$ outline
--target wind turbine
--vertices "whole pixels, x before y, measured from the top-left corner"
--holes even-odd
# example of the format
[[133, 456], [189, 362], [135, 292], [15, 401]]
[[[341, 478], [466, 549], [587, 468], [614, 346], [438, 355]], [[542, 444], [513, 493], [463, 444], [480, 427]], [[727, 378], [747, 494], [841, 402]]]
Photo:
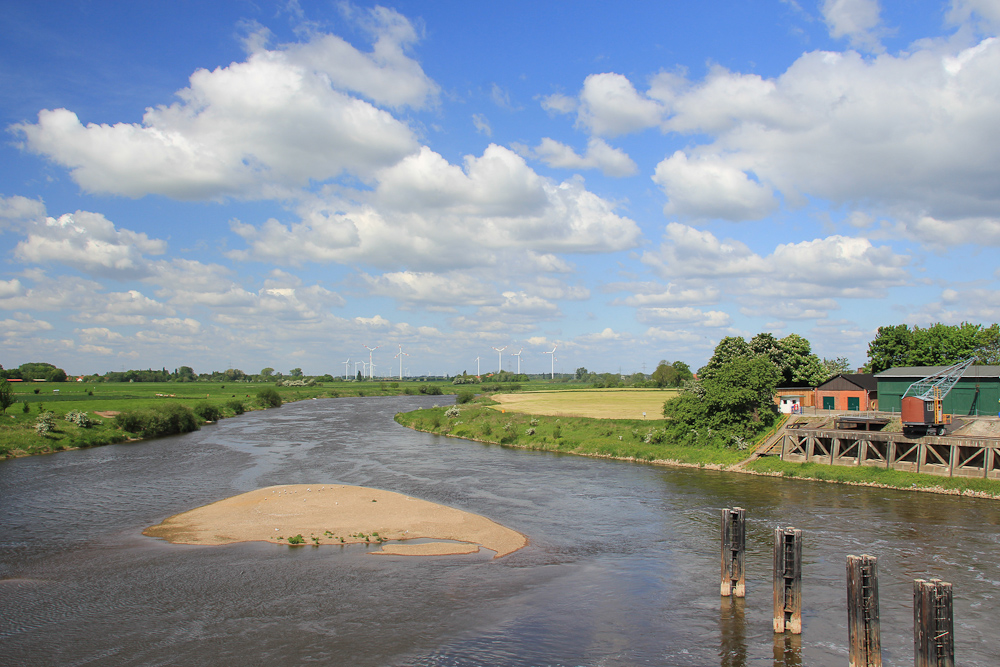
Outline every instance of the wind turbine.
[[477, 377], [480, 377], [481, 373], [480, 372], [480, 358], [478, 355], [475, 360], [477, 363]]
[[369, 380], [373, 379], [373, 370], [374, 366], [372, 362], [372, 355], [375, 350], [379, 349], [380, 345], [373, 348], [370, 347], [365, 344], [364, 347], [369, 350], [369, 357], [370, 355], [369, 364]]
[[492, 347], [492, 349], [498, 352], [498, 373], [502, 372], [502, 351], [506, 349], [509, 346], [505, 346], [501, 348]]
[[347, 379], [348, 370], [349, 368], [350, 358], [349, 358], [344, 362], [345, 366], [345, 374], [344, 378], [346, 382]]
[[361, 364], [362, 368], [362, 378], [365, 376], [366, 364], [364, 361], [359, 361], [355, 362], [355, 377], [357, 374], [357, 368], [358, 364]]
[[553, 350], [548, 352], [544, 352], [544, 353], [552, 355], [551, 360], [551, 364], [550, 379], [554, 379], [554, 360], [555, 358], [554, 353], [557, 347], [557, 343], [553, 348]]
[[407, 353], [404, 353], [400, 343], [399, 347], [399, 351], [394, 358], [399, 358], [399, 380], [402, 381], [402, 368], [403, 356], [411, 356]]
[[523, 351], [523, 348], [521, 348], [518, 353], [511, 355], [517, 357], [517, 374], [520, 375], [520, 356]]

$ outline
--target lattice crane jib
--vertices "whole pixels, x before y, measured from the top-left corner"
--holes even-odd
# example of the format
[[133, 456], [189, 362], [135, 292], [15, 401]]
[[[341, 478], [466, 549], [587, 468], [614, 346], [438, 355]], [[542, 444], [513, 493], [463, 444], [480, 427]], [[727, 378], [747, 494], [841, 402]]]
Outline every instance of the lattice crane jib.
[[961, 378], [966, 370], [976, 361], [977, 357], [974, 356], [966, 360], [948, 367], [933, 375], [924, 378], [910, 385], [902, 397], [914, 396], [923, 400], [942, 400]]

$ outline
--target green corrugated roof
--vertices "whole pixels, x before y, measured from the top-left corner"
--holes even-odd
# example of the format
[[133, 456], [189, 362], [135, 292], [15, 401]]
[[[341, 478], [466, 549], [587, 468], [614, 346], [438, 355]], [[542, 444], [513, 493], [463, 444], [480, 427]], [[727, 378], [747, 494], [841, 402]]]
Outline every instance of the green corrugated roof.
[[[908, 378], [919, 379], [940, 373], [950, 366], [930, 366], [926, 367], [897, 367], [889, 369], [875, 375], [877, 379], [887, 379]], [[1000, 366], [992, 365], [970, 366], [963, 374], [962, 378], [1000, 378]]]

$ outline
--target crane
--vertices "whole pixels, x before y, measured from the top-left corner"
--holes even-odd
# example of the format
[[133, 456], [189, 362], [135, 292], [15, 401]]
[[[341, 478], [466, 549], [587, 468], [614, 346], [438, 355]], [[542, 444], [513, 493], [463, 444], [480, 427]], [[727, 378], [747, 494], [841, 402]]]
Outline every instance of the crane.
[[978, 358], [974, 356], [966, 360], [947, 367], [910, 385], [904, 393], [901, 402], [902, 421], [904, 428], [930, 430], [935, 430], [938, 435], [942, 435], [946, 425], [951, 423], [951, 416], [943, 413], [943, 400], [967, 370]]

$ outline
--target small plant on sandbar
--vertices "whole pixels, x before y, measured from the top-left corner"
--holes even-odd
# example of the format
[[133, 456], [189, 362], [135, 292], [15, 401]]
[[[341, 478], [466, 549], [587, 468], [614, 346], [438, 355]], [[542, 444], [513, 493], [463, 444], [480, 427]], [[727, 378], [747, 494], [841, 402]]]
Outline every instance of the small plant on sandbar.
[[296, 535], [288, 538], [287, 542], [291, 545], [297, 545], [305, 543], [305, 538], [300, 534]]

